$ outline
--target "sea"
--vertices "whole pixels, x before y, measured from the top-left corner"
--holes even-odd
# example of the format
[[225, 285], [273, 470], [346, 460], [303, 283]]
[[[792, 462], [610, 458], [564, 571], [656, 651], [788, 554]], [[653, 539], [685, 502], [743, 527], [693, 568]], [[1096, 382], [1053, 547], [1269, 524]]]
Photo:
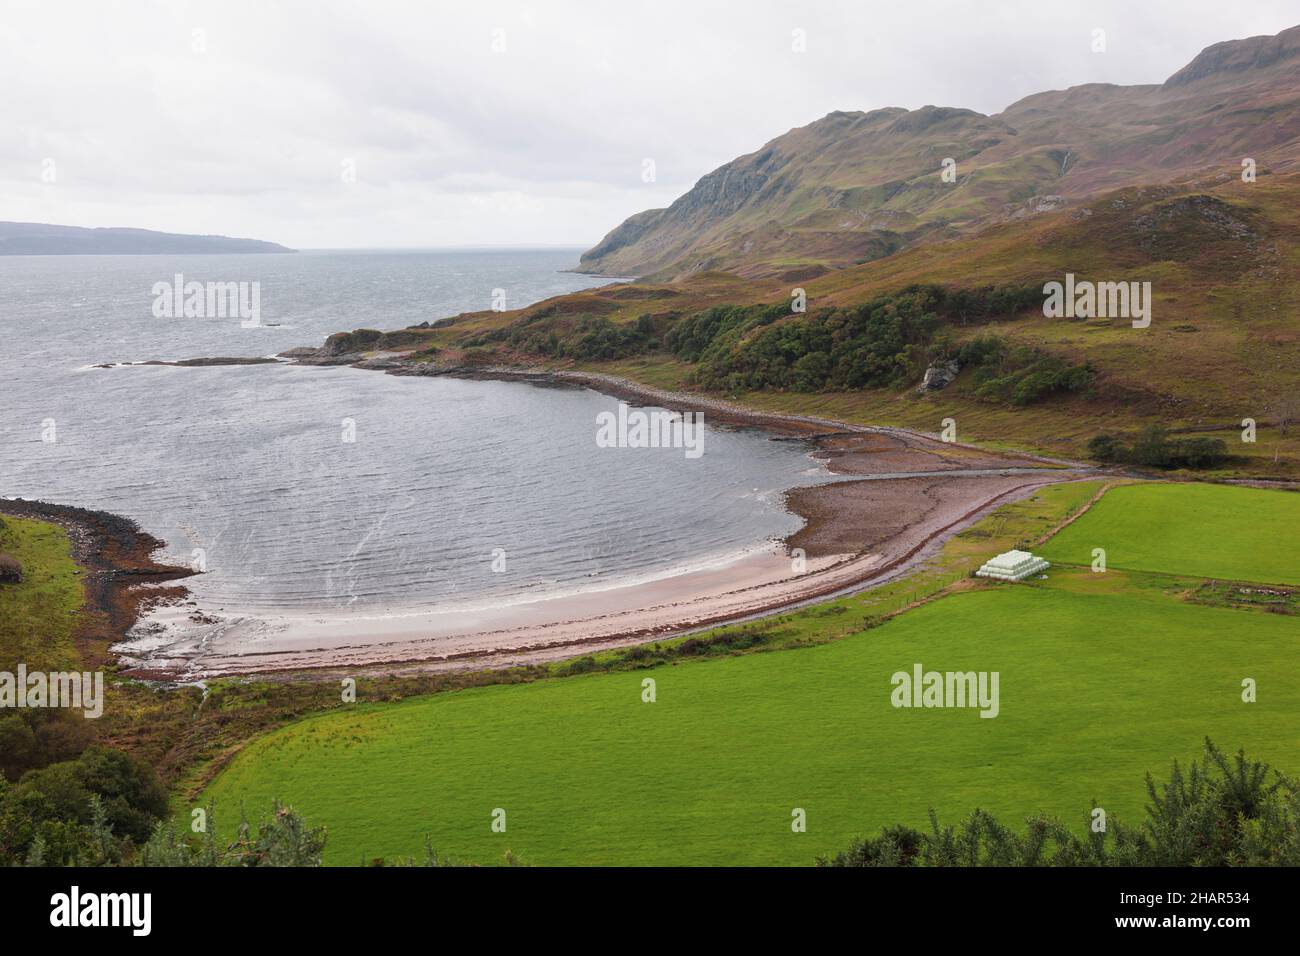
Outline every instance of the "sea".
[[[401, 377], [356, 369], [266, 365], [173, 367], [137, 363], [220, 356], [259, 357], [321, 343], [331, 332], [360, 328], [397, 329], [502, 304], [508, 309], [611, 281], [572, 273], [578, 249], [528, 250], [320, 251], [263, 255], [69, 256], [0, 257], [0, 494], [104, 510], [128, 516], [166, 544], [158, 557], [203, 571], [185, 581], [200, 609], [228, 614], [399, 614], [527, 601], [665, 577], [724, 564], [797, 530], [800, 521], [783, 507], [783, 490], [826, 478], [799, 442], [775, 441], [761, 431], [704, 424], [703, 454], [691, 458], [679, 448], [600, 447], [598, 416], [617, 409], [617, 399], [590, 389], [435, 377]], [[180, 281], [248, 283], [259, 292], [256, 325], [235, 316], [189, 317], [159, 304], [162, 290]]]

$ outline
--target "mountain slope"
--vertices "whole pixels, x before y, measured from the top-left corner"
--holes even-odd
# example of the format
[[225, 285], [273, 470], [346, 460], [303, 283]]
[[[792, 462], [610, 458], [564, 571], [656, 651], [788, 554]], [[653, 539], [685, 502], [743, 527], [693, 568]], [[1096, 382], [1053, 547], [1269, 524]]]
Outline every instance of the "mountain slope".
[[287, 253], [293, 250], [275, 243], [259, 240], [213, 236], [174, 234], [134, 228], [87, 228], [71, 226], [13, 222], [0, 222], [0, 255], [119, 254], [218, 253]]
[[[968, 110], [936, 107], [831, 113], [711, 172], [667, 209], [645, 211], [628, 219], [581, 257], [582, 272], [675, 279], [708, 269], [800, 281], [826, 270], [886, 256], [918, 242], [957, 236], [999, 221], [1037, 215], [1119, 187], [1157, 182], [1176, 182], [1220, 172], [1239, 173], [1243, 158], [1254, 158], [1261, 168], [1284, 171], [1300, 164], [1300, 25], [1279, 34], [1213, 44], [1161, 85], [1129, 86], [1094, 84], [1031, 95], [991, 117]], [[945, 158], [956, 160], [956, 181], [944, 182], [940, 174]]]

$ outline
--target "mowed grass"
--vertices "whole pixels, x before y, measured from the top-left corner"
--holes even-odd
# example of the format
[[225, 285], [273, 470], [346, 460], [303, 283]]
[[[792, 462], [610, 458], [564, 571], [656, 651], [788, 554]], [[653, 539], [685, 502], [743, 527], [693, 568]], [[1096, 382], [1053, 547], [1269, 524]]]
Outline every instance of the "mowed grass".
[[1091, 565], [1094, 548], [1105, 548], [1107, 567], [1276, 584], [1300, 584], [1300, 493], [1224, 485], [1153, 483], [1113, 488], [1080, 520], [1066, 527], [1041, 549], [1042, 555], [1055, 562]]
[[[224, 829], [236, 822], [241, 802], [254, 817], [278, 797], [330, 829], [326, 862], [351, 865], [379, 856], [418, 855], [426, 834], [438, 852], [464, 862], [499, 863], [507, 849], [534, 864], [805, 864], [891, 822], [925, 826], [930, 806], [950, 823], [980, 806], [1015, 824], [1042, 810], [1083, 828], [1094, 798], [1111, 814], [1137, 823], [1145, 802], [1143, 775], [1197, 755], [1204, 736], [1296, 772], [1295, 716], [1300, 710], [1300, 627], [1293, 616], [1186, 604], [1167, 578], [1058, 568], [1045, 583], [988, 586], [942, 598], [877, 627], [827, 644], [616, 673], [469, 690], [307, 719], [253, 742], [208, 789]], [[920, 661], [927, 670], [998, 671], [1001, 713], [983, 720], [975, 709], [896, 709], [890, 703], [891, 675]], [[1258, 702], [1241, 701], [1241, 681], [1250, 676], [1259, 686]], [[490, 822], [496, 808], [506, 810], [506, 833], [493, 833]], [[793, 809], [807, 813], [807, 833], [791, 832]], [[656, 681], [656, 702], [641, 702], [645, 678]], [[1091, 513], [1070, 527], [1086, 531]]]

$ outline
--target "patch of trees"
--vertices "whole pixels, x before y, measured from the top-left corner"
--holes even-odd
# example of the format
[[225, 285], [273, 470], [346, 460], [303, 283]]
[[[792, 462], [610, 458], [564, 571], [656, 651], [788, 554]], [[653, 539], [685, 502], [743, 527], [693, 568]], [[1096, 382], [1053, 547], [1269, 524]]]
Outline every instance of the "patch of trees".
[[[898, 386], [918, 376], [931, 358], [955, 356], [946, 327], [1012, 316], [1042, 302], [1037, 285], [1011, 285], [952, 290], [936, 285], [915, 285], [856, 305], [792, 314], [787, 304], [717, 306], [683, 318], [643, 315], [634, 323], [617, 323], [604, 316], [563, 314], [549, 306], [463, 343], [470, 349], [502, 345], [529, 354], [582, 361], [614, 361], [663, 349], [695, 367], [691, 380], [703, 389], [738, 393], [765, 389], [802, 392], [841, 391]], [[1011, 346], [995, 336], [982, 336], [954, 352], [964, 365], [976, 366], [976, 395], [984, 400], [1024, 405], [1054, 394], [1086, 389], [1096, 377], [1092, 369], [1040, 350]]]
[[[977, 810], [956, 826], [941, 826], [931, 809], [929, 833], [902, 825], [886, 826], [878, 836], [857, 840], [839, 854], [816, 859], [819, 866], [847, 867], [1122, 866], [1199, 867], [1300, 865], [1300, 784], [1259, 761], [1248, 760], [1242, 751], [1229, 758], [1206, 739], [1204, 760], [1193, 761], [1185, 773], [1175, 761], [1168, 781], [1158, 786], [1150, 774], [1146, 776], [1147, 816], [1140, 826], [1130, 827], [1116, 819], [1100, 817], [1096, 806], [1081, 822], [1085, 837], [1047, 815], [1030, 818], [1023, 833], [1010, 828], [985, 811]], [[1095, 824], [1104, 818], [1104, 830]]]
[[958, 349], [956, 356], [963, 368], [973, 366], [975, 396], [983, 400], [1023, 406], [1055, 394], [1085, 391], [1095, 380], [1095, 371], [1088, 363], [1072, 364], [1062, 357], [1028, 346], [1013, 346], [998, 336], [986, 335], [975, 338]]
[[75, 758], [25, 772], [15, 784], [0, 777], [0, 864], [63, 865], [98, 865], [117, 862], [131, 855], [137, 845], [148, 840], [167, 811], [167, 795], [151, 768], [120, 751], [93, 745]]
[[897, 386], [919, 375], [927, 361], [935, 357], [957, 357], [963, 365], [976, 366], [976, 394], [985, 400], [1024, 405], [1055, 393], [1080, 391], [1096, 377], [1092, 369], [1036, 349], [1011, 346], [997, 336], [982, 336], [956, 350], [951, 344], [945, 325], [1013, 314], [1042, 299], [1040, 290], [1028, 285], [953, 291], [927, 284], [884, 295], [857, 306], [825, 309], [792, 317], [785, 306], [716, 307], [680, 321], [665, 336], [665, 345], [677, 358], [698, 364], [693, 378], [702, 388], [734, 392], [767, 389], [808, 392]]
[[1180, 439], [1171, 438], [1164, 427], [1152, 424], [1133, 436], [1100, 433], [1088, 442], [1088, 451], [1091, 457], [1100, 461], [1166, 469], [1181, 468], [1200, 469], [1214, 467], [1228, 461], [1230, 457], [1225, 442], [1221, 439], [1199, 436]]
[[702, 388], [735, 392], [767, 389], [811, 392], [825, 389], [846, 390], [897, 385], [914, 375], [940, 322], [936, 304], [943, 291], [934, 287], [922, 287], [879, 297], [859, 306], [827, 309], [791, 317], [787, 306], [718, 307], [680, 321], [669, 333], [664, 344], [678, 357], [698, 364], [693, 377]]
[[470, 348], [503, 344], [520, 351], [551, 358], [570, 358], [580, 361], [610, 361], [629, 357], [655, 350], [661, 345], [653, 318], [647, 314], [630, 323], [617, 323], [604, 316], [562, 316], [543, 311], [477, 337], [466, 343]]
[[244, 821], [231, 842], [219, 841], [211, 807], [206, 808], [203, 831], [191, 834], [188, 825], [182, 833], [170, 817], [166, 792], [151, 767], [118, 750], [92, 745], [76, 758], [25, 772], [16, 782], [0, 776], [0, 866], [318, 866], [325, 841], [325, 828], [310, 828], [296, 812], [276, 804], [270, 817], [254, 827]]

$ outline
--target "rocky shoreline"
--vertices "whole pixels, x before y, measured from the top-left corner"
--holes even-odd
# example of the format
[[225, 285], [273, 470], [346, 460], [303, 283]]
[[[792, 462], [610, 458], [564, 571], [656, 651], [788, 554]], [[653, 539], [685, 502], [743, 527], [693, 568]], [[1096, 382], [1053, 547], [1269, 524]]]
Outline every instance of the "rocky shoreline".
[[88, 667], [108, 665], [115, 657], [109, 648], [123, 637], [156, 602], [182, 600], [190, 593], [183, 585], [169, 584], [197, 573], [193, 569], [159, 563], [152, 556], [164, 543], [141, 529], [133, 520], [112, 513], [36, 500], [1, 499], [0, 515], [47, 521], [62, 527], [69, 536], [74, 560], [80, 568], [85, 598], [75, 638], [80, 655]]

